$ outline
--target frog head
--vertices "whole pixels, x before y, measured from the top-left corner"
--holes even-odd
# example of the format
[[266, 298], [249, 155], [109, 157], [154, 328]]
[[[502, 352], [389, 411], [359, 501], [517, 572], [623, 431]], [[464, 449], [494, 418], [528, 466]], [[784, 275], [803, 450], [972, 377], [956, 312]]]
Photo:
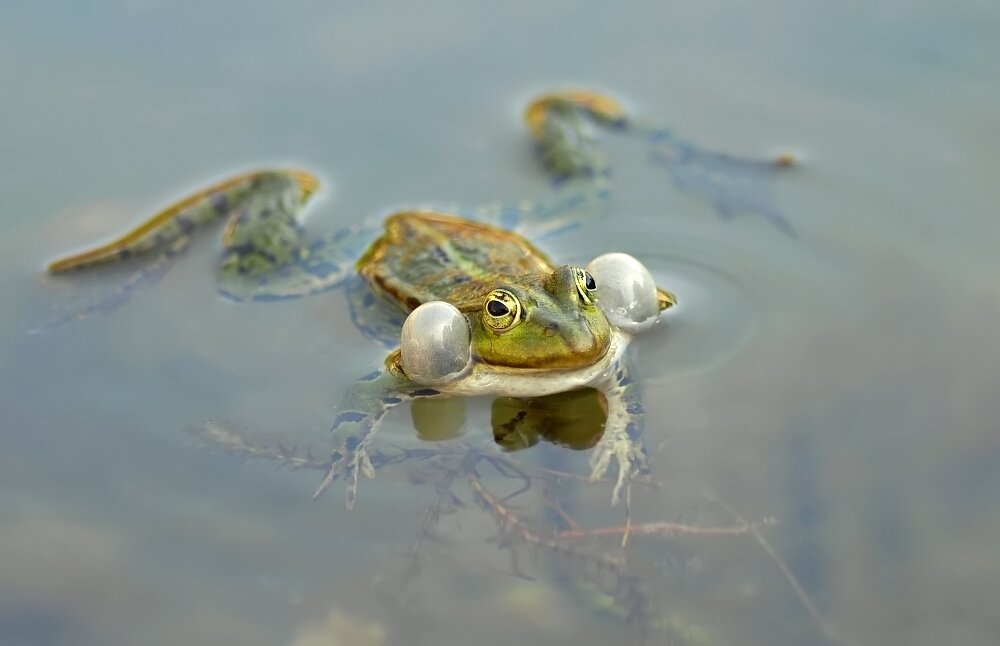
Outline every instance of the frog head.
[[485, 293], [481, 310], [465, 313], [444, 301], [433, 301], [417, 307], [404, 321], [399, 352], [390, 357], [412, 381], [430, 385], [443, 384], [461, 377], [470, 365], [476, 363], [508, 372], [521, 369], [540, 370], [570, 370], [594, 364], [607, 353], [615, 327], [626, 335], [642, 331], [655, 324], [660, 311], [674, 304], [674, 296], [656, 288], [651, 275], [637, 260], [625, 254], [607, 254], [596, 259], [585, 269], [569, 266], [558, 267], [553, 273], [511, 277], [494, 286]]
[[612, 328], [597, 304], [596, 282], [591, 274], [583, 269], [565, 265], [550, 274], [543, 273], [512, 277], [495, 286], [485, 295], [481, 310], [468, 315], [471, 332], [472, 354], [476, 361], [501, 368], [566, 369], [592, 364], [607, 352]]

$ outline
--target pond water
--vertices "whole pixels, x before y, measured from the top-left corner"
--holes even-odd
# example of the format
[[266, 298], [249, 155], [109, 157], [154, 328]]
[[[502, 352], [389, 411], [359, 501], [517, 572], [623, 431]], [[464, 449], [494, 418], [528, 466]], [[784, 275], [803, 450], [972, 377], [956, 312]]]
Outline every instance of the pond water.
[[[990, 2], [706, 2], [684, 7], [657, 3], [342, 3], [108, 2], [8, 2], [0, 6], [0, 68], [4, 82], [0, 136], [0, 232], [0, 644], [596, 644], [640, 642], [710, 644], [994, 644], [1000, 642], [1000, 557], [1000, 342], [999, 200], [1000, 10]], [[749, 520], [756, 533], [649, 535], [591, 537], [576, 543], [592, 559], [627, 559], [619, 585], [640, 596], [649, 615], [629, 622], [587, 578], [587, 566], [532, 538], [546, 539], [545, 478], [501, 507], [487, 505], [470, 480], [446, 486], [428, 466], [401, 464], [362, 484], [356, 508], [345, 510], [341, 484], [313, 502], [320, 473], [232, 455], [183, 430], [213, 419], [266, 451], [279, 445], [324, 455], [339, 395], [385, 356], [353, 327], [343, 291], [271, 304], [236, 305], [219, 298], [213, 281], [219, 234], [204, 235], [164, 278], [112, 312], [29, 334], [40, 322], [106, 294], [125, 275], [116, 270], [56, 278], [43, 274], [46, 260], [101, 240], [210, 179], [248, 167], [296, 163], [321, 173], [327, 188], [306, 222], [310, 231], [331, 231], [408, 205], [505, 203], [551, 194], [518, 116], [528, 98], [551, 87], [602, 87], [698, 147], [753, 159], [794, 151], [798, 166], [737, 181], [731, 197], [762, 212], [721, 216], [692, 177], [671, 174], [642, 141], [607, 137], [616, 179], [608, 216], [543, 243], [556, 259], [578, 263], [614, 248], [638, 255], [682, 302], [666, 324], [634, 343], [635, 366], [645, 390], [654, 487], [636, 487], [631, 500], [632, 522], [734, 528]], [[571, 515], [583, 528], [620, 527], [625, 511], [609, 505], [610, 485], [563, 481], [573, 491]], [[532, 468], [586, 473], [586, 454], [545, 443], [505, 457]], [[461, 442], [500, 456], [490, 436], [490, 401], [469, 404]], [[386, 446], [447, 447], [416, 439], [409, 409], [392, 412], [378, 439]], [[483, 481], [500, 497], [521, 482], [482, 468]], [[719, 159], [705, 173], [727, 173]]]

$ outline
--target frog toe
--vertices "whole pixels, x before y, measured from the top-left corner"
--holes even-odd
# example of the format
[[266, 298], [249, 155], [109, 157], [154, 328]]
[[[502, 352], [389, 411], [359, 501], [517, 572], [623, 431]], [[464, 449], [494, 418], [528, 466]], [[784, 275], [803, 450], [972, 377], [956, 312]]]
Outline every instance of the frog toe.
[[607, 474], [613, 461], [617, 466], [618, 471], [612, 491], [612, 505], [617, 505], [621, 498], [622, 491], [634, 480], [640, 477], [648, 475], [650, 471], [645, 451], [642, 444], [627, 436], [616, 438], [613, 442], [601, 442], [591, 460], [591, 469], [590, 479], [594, 481], [603, 479]]
[[375, 470], [368, 451], [367, 442], [356, 442], [352, 444], [350, 440], [355, 438], [348, 438], [344, 445], [331, 451], [329, 467], [313, 495], [314, 500], [325, 492], [332, 483], [343, 477], [346, 483], [345, 492], [345, 501], [347, 509], [352, 509], [356, 501], [359, 481], [359, 472], [372, 480], [375, 476]]

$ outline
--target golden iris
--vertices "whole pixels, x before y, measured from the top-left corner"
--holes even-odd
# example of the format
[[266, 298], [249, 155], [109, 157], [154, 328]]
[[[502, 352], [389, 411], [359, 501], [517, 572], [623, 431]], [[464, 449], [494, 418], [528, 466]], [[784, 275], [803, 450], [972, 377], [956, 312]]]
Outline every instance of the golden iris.
[[522, 308], [520, 302], [516, 296], [508, 290], [497, 289], [490, 292], [484, 302], [484, 309], [483, 318], [486, 325], [495, 331], [501, 332], [511, 329], [520, 322], [522, 315]]
[[592, 275], [586, 270], [574, 267], [573, 272], [578, 294], [582, 302], [588, 305], [593, 304], [596, 299], [596, 291], [597, 287], [596, 282]]

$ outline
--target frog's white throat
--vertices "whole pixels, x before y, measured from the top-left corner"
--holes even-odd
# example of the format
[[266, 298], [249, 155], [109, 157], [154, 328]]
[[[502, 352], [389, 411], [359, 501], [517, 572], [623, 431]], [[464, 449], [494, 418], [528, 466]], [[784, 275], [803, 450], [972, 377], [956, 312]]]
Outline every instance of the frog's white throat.
[[[449, 334], [459, 334], [453, 331], [443, 334], [430, 336], [431, 342], [427, 343], [428, 335], [423, 335], [424, 344], [405, 346], [401, 357], [403, 370], [408, 378], [415, 383], [432, 387], [440, 392], [458, 395], [497, 395], [511, 397], [537, 397], [600, 384], [613, 378], [616, 365], [623, 355], [632, 336], [626, 332], [612, 328], [608, 349], [601, 358], [590, 365], [557, 371], [549, 368], [504, 368], [476, 361], [470, 357], [456, 370], [447, 370], [460, 360], [447, 352], [440, 354], [427, 346], [435, 345], [439, 351], [442, 347], [436, 341], [444, 341]], [[408, 359], [406, 350], [411, 350]]]
[[435, 389], [447, 394], [470, 395], [488, 395], [521, 397], [542, 396], [601, 384], [613, 378], [616, 365], [623, 355], [631, 338], [628, 333], [613, 328], [607, 352], [595, 363], [578, 368], [562, 370], [540, 369], [522, 369], [500, 368], [472, 360], [462, 371], [432, 385]]

